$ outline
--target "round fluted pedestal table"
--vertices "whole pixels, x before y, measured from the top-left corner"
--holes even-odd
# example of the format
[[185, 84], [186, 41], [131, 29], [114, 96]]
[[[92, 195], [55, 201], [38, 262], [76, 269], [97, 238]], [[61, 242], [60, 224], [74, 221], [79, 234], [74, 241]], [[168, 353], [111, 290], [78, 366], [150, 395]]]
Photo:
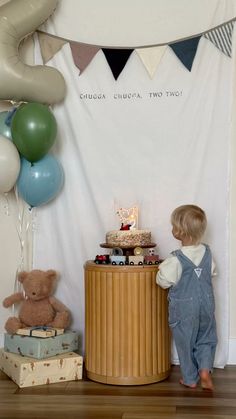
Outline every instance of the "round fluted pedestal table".
[[170, 332], [168, 324], [167, 293], [156, 284], [155, 279], [158, 267], [154, 265], [129, 266], [98, 265], [91, 261], [87, 261], [84, 268], [85, 274], [85, 362], [87, 377], [92, 380], [103, 383], [119, 385], [139, 385], [157, 382], [167, 378], [170, 372]]

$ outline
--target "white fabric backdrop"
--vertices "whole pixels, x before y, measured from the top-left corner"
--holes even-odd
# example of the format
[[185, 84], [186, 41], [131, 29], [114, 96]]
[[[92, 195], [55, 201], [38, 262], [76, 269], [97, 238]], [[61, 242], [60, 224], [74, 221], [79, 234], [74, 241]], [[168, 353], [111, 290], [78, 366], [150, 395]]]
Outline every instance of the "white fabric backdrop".
[[[120, 227], [115, 211], [120, 206], [127, 207], [137, 203], [140, 211], [139, 227], [151, 229], [154, 241], [158, 243], [159, 254], [164, 258], [179, 244], [171, 237], [170, 214], [175, 207], [184, 203], [194, 203], [203, 207], [208, 215], [208, 228], [205, 240], [211, 245], [218, 268], [219, 275], [215, 281], [216, 307], [219, 341], [215, 365], [221, 367], [227, 362], [229, 329], [228, 324], [229, 311], [228, 304], [228, 245], [229, 145], [232, 79], [232, 61], [203, 37], [200, 42], [191, 73], [187, 71], [169, 48], [166, 52], [152, 81], [135, 52], [116, 82], [101, 50], [81, 77], [73, 63], [69, 46], [65, 45], [60, 53], [49, 63], [59, 69], [65, 77], [68, 89], [67, 97], [63, 104], [54, 108], [59, 130], [57, 145], [53, 151], [62, 163], [65, 171], [65, 185], [61, 194], [52, 203], [37, 209], [34, 245], [34, 268], [56, 268], [61, 274], [56, 296], [71, 308], [73, 315], [73, 327], [80, 331], [82, 342], [84, 334], [84, 290], [83, 265], [87, 259], [93, 259], [97, 253], [105, 253], [98, 244], [104, 242], [106, 231]], [[132, 98], [125, 98], [125, 94], [131, 94]]]
[[135, 47], [147, 45], [153, 45], [172, 42], [175, 40], [195, 35], [201, 33], [225, 22], [235, 17], [236, 13], [236, 4], [235, 0], [212, 0], [208, 1], [204, 0], [180, 0], [176, 1], [172, 0], [120, 0], [117, 2], [109, 0], [101, 0], [97, 1], [91, 0], [59, 0], [57, 8], [52, 16], [40, 29], [54, 35], [70, 40], [103, 46], [118, 46]]

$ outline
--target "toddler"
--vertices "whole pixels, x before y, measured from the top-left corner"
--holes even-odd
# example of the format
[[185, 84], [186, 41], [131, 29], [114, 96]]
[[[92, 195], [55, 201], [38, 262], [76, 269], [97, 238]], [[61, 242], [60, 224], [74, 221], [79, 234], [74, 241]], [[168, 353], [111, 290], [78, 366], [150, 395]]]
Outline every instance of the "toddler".
[[216, 325], [214, 311], [215, 307], [212, 283], [212, 278], [215, 274], [215, 265], [208, 245], [201, 243], [201, 239], [205, 231], [207, 223], [206, 216], [202, 209], [194, 205], [184, 205], [175, 209], [171, 215], [172, 231], [173, 236], [181, 242], [181, 248], [175, 251], [159, 265], [156, 281], [162, 288], [169, 288], [168, 298], [169, 304], [169, 325], [172, 331], [179, 359], [182, 376], [180, 383], [194, 389], [200, 378], [202, 389], [214, 390], [211, 375], [217, 342]]

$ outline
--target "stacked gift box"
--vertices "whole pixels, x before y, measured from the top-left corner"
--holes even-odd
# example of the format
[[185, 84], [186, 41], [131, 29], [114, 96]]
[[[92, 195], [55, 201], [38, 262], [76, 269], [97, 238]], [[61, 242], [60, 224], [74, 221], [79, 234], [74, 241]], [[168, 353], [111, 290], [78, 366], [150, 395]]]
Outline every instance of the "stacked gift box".
[[56, 329], [44, 327], [19, 329], [16, 334], [11, 334], [5, 333], [4, 338], [4, 349], [0, 349], [0, 369], [5, 373], [20, 387], [26, 387], [65, 381], [78, 380], [82, 378], [83, 358], [74, 351], [78, 351], [78, 334], [73, 331], [61, 329]]

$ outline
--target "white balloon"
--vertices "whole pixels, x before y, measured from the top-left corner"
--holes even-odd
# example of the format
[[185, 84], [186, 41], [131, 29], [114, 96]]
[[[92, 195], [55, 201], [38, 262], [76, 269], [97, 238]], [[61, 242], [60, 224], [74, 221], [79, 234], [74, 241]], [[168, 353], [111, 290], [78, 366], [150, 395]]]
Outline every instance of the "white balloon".
[[51, 104], [59, 102], [63, 100], [65, 96], [65, 81], [62, 75], [58, 70], [44, 65], [30, 66], [22, 62], [20, 57], [18, 48], [21, 40], [36, 30], [53, 12], [57, 5], [58, 0], [12, 0], [0, 7], [0, 99], [4, 100], [8, 100], [32, 102], [39, 102], [45, 104]]
[[20, 159], [19, 154], [15, 146], [12, 141], [0, 135], [0, 193], [6, 193], [10, 191], [14, 186], [17, 180], [20, 170]]

